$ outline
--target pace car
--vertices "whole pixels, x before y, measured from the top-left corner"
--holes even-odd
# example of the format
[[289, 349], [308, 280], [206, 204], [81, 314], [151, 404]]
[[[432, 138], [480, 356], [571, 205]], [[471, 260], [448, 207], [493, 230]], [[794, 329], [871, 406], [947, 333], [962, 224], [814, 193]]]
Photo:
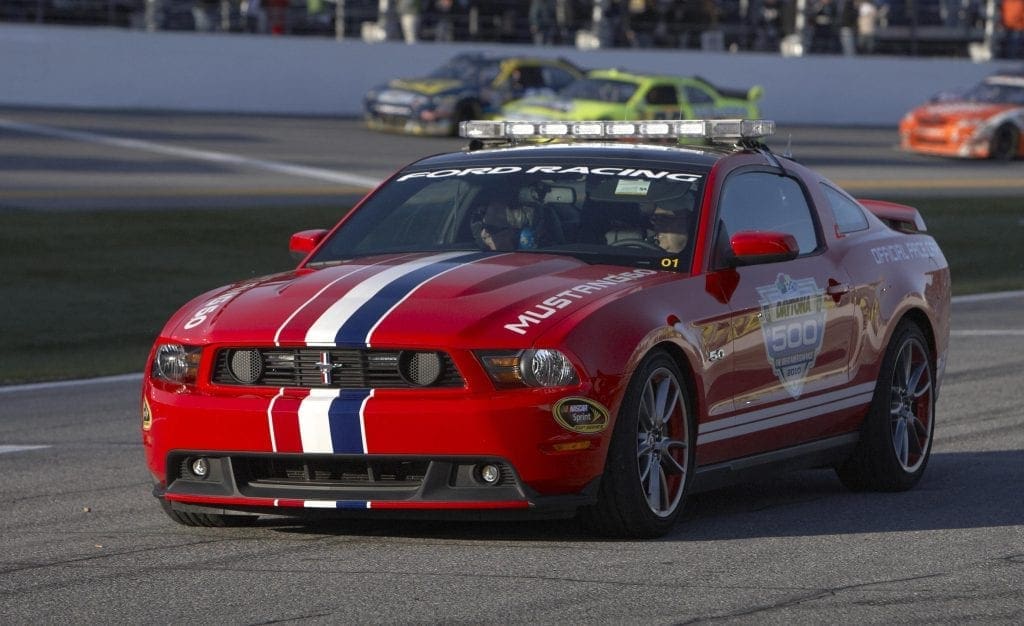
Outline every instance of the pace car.
[[[775, 129], [767, 120], [687, 120], [675, 121], [539, 123], [473, 121], [462, 124], [466, 150], [424, 158], [397, 171], [331, 228], [293, 234], [289, 249], [305, 257], [295, 269], [214, 289], [185, 304], [161, 329], [146, 366], [141, 403], [141, 433], [155, 497], [176, 523], [205, 526], [248, 524], [262, 515], [521, 517], [576, 518], [595, 533], [624, 537], [655, 537], [671, 531], [690, 494], [786, 468], [832, 468], [849, 489], [899, 491], [914, 487], [927, 467], [934, 434], [936, 403], [949, 350], [950, 278], [948, 264], [917, 209], [897, 203], [856, 199], [816, 172], [772, 151], [761, 141]], [[700, 147], [665, 145], [668, 139], [704, 138]]]
[[538, 94], [511, 101], [502, 107], [501, 116], [507, 119], [519, 119], [536, 121], [589, 119], [598, 120], [708, 118], [756, 118], [760, 115], [758, 103], [763, 94], [763, 88], [756, 85], [745, 90], [722, 89], [699, 77], [641, 74], [615, 69], [602, 69], [589, 71], [586, 76], [572, 83], [556, 94]]
[[496, 114], [503, 103], [526, 95], [555, 92], [582, 75], [582, 71], [566, 60], [554, 58], [510, 56], [494, 56], [462, 52], [424, 78], [395, 79], [371, 89], [365, 94], [363, 104], [364, 118], [368, 128], [422, 135], [457, 135], [460, 122]]
[[987, 77], [965, 93], [940, 95], [931, 102], [916, 108], [906, 114], [898, 126], [903, 150], [924, 154], [951, 157], [1004, 160], [1011, 160], [1024, 155], [1024, 72], [1000, 72]]

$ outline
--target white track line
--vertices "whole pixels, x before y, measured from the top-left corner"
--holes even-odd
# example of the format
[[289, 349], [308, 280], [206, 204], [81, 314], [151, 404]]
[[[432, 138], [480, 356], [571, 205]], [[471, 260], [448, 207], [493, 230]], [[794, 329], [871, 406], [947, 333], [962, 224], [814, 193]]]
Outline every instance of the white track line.
[[0, 454], [43, 449], [51, 447], [50, 445], [0, 445]]
[[966, 330], [951, 330], [951, 336], [960, 337], [997, 337], [1024, 336], [1024, 329], [968, 329]]
[[374, 189], [381, 181], [378, 179], [354, 174], [247, 157], [229, 153], [188, 148], [135, 139], [111, 136], [85, 131], [77, 131], [42, 125], [20, 122], [0, 117], [0, 128], [14, 131], [111, 146], [197, 160], [257, 169], [328, 182]]
[[987, 293], [956, 296], [950, 299], [953, 304], [978, 302], [1016, 298], [1020, 297], [1024, 297], [1024, 290], [1010, 291]]
[[40, 391], [70, 387], [85, 386], [97, 384], [104, 384], [137, 381], [141, 381], [142, 377], [141, 373], [129, 374], [83, 379], [57, 381], [6, 386], [0, 386], [0, 394], [12, 393], [24, 391]]

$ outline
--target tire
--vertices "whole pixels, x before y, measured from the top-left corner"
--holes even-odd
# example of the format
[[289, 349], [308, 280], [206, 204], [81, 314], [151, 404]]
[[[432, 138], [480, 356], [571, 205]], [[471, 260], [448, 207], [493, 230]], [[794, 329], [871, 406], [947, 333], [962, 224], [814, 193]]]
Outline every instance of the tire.
[[681, 513], [693, 474], [696, 429], [689, 390], [677, 364], [667, 353], [659, 350], [653, 352], [643, 361], [630, 381], [617, 417], [596, 504], [580, 511], [580, 519], [588, 529], [603, 535], [645, 538], [658, 537], [670, 531]]
[[929, 459], [934, 430], [935, 395], [934, 390], [934, 363], [925, 337], [917, 325], [904, 320], [897, 328], [886, 352], [872, 402], [861, 431], [861, 436], [853, 455], [836, 470], [842, 484], [854, 491], [903, 491], [912, 488], [923, 475]]
[[256, 515], [230, 515], [199, 513], [186, 512], [173, 509], [168, 501], [161, 497], [160, 502], [165, 513], [174, 521], [182, 525], [192, 527], [242, 527], [254, 525], [260, 518]]
[[994, 160], [1010, 161], [1016, 157], [1019, 149], [1020, 133], [1018, 129], [1008, 123], [996, 128], [990, 141], [990, 158]]

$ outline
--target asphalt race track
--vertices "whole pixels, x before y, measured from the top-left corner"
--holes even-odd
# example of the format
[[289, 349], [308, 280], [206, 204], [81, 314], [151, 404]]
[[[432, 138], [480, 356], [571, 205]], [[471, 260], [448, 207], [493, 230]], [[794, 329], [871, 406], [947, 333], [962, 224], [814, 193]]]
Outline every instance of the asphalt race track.
[[[409, 161], [435, 153], [461, 148], [466, 141], [456, 138], [414, 138], [368, 131], [354, 119], [67, 112], [0, 109], [0, 210], [13, 208], [59, 210], [98, 208], [158, 209], [165, 207], [239, 206], [325, 203], [344, 206]], [[931, 194], [966, 195], [982, 193], [1024, 196], [1024, 159], [1009, 163], [961, 161], [901, 153], [897, 148], [898, 138], [894, 128], [860, 128], [780, 127], [770, 144], [779, 154], [787, 151], [860, 197], [893, 198]]]
[[[139, 439], [139, 376], [0, 389], [0, 624], [55, 623], [454, 623], [911, 623], [1024, 623], [1024, 417], [1018, 394], [1024, 369], [1024, 292], [956, 299], [951, 354], [937, 409], [937, 426], [932, 460], [918, 489], [902, 494], [856, 494], [846, 491], [830, 471], [807, 471], [695, 497], [673, 534], [657, 541], [601, 541], [581, 535], [565, 522], [497, 523], [405, 522], [302, 524], [268, 518], [252, 529], [188, 529], [170, 522], [152, 497]], [[461, 144], [455, 139], [411, 139], [367, 133], [353, 120], [89, 114], [0, 110], [0, 207], [57, 210], [104, 206], [156, 211], [163, 206], [346, 201], [407, 160]], [[793, 151], [837, 181], [864, 181], [863, 192], [882, 197], [920, 192], [928, 178], [935, 193], [976, 193], [975, 180], [1024, 197], [1024, 163], [982, 164], [925, 160], [895, 151], [892, 129], [802, 129], [793, 131]]]

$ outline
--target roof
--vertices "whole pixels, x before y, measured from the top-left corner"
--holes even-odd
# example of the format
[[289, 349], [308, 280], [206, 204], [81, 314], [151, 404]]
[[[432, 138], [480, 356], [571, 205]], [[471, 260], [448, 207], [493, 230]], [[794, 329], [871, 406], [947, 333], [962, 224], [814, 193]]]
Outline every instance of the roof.
[[529, 144], [461, 151], [431, 156], [411, 164], [410, 168], [432, 168], [475, 163], [491, 163], [532, 161], [536, 162], [557, 160], [570, 162], [575, 159], [583, 161], [605, 160], [620, 162], [641, 161], [647, 163], [659, 162], [705, 169], [709, 169], [720, 159], [736, 152], [735, 148], [717, 145], [709, 146], [677, 146], [596, 142], [578, 142], [574, 143]]

